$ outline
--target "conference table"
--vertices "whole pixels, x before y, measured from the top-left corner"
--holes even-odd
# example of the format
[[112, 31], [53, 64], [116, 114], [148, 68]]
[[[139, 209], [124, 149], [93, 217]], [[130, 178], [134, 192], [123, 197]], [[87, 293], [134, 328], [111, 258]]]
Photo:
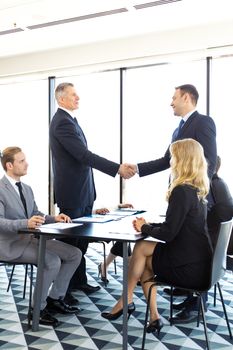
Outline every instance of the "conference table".
[[38, 229], [22, 229], [17, 232], [20, 234], [34, 234], [39, 238], [37, 272], [34, 295], [34, 302], [32, 324], [32, 331], [39, 331], [39, 324], [40, 308], [44, 265], [46, 244], [46, 240], [50, 239], [66, 237], [77, 237], [89, 240], [90, 241], [101, 241], [105, 240], [110, 241], [119, 241], [123, 243], [123, 346], [122, 348], [126, 350], [128, 345], [128, 291], [127, 293], [128, 281], [127, 275], [128, 271], [128, 243], [134, 243], [145, 238], [145, 236], [140, 233], [135, 232], [132, 227], [132, 223], [133, 217], [132, 216], [121, 219], [102, 223], [85, 222], [87, 223], [59, 223], [47, 225], [43, 225]]

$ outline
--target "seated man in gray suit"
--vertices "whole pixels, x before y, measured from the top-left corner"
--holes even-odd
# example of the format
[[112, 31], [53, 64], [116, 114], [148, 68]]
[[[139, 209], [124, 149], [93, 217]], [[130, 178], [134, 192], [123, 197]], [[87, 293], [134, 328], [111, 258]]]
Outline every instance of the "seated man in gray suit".
[[[17, 233], [19, 229], [28, 228], [36, 228], [44, 223], [61, 222], [69, 222], [70, 218], [66, 215], [62, 214], [55, 216], [45, 215], [38, 210], [31, 187], [19, 181], [21, 177], [27, 174], [28, 165], [23, 152], [19, 147], [8, 147], [1, 153], [1, 161], [5, 174], [0, 181], [0, 259], [5, 261], [22, 262], [33, 264], [37, 263], [38, 240], [32, 235], [26, 234], [21, 236]], [[40, 319], [41, 324], [54, 326], [58, 325], [58, 320], [50, 314], [54, 312], [65, 313], [76, 313], [81, 309], [67, 305], [63, 300], [67, 290], [71, 277], [79, 265], [82, 255], [79, 249], [65, 243], [55, 240], [48, 240], [46, 248], [41, 306]]]

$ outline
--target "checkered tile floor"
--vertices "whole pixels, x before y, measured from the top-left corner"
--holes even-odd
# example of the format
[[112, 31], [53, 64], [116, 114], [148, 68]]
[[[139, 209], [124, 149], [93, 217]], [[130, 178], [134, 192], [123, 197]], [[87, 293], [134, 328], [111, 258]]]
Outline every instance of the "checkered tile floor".
[[[110, 269], [108, 277], [110, 281], [106, 289], [98, 278], [97, 267], [102, 258], [102, 245], [91, 243], [86, 256], [87, 256], [88, 275], [90, 284], [100, 284], [102, 288], [96, 293], [88, 296], [80, 291], [73, 294], [79, 299], [82, 312], [76, 316], [55, 315], [62, 323], [55, 329], [40, 325], [40, 331], [32, 332], [27, 326], [28, 291], [25, 299], [22, 299], [24, 278], [24, 269], [21, 265], [16, 267], [14, 276], [10, 291], [6, 292], [10, 267], [0, 267], [0, 349], [15, 350], [35, 349], [46, 350], [99, 350], [122, 350], [122, 319], [110, 322], [102, 318], [100, 313], [111, 308], [121, 293], [122, 273], [122, 260], [118, 257], [117, 264], [117, 273], [115, 275], [113, 265]], [[165, 324], [160, 333], [160, 339], [151, 334], [147, 335], [146, 350], [196, 350], [205, 349], [205, 340], [202, 324], [198, 329], [195, 322], [171, 327], [167, 321], [169, 313], [169, 302], [165, 294], [160, 289], [158, 300], [159, 310]], [[206, 313], [211, 349], [228, 350], [233, 349], [233, 343], [229, 338], [228, 332], [222, 312], [221, 303], [217, 301], [217, 306], [213, 307], [213, 292], [210, 291], [208, 300], [209, 304], [208, 312]], [[140, 286], [135, 289], [135, 297], [136, 311], [130, 319], [128, 328], [129, 342], [128, 348], [137, 350], [141, 347], [143, 324], [146, 304]], [[233, 331], [233, 276], [232, 272], [227, 272], [222, 283], [226, 307]], [[177, 301], [183, 300], [177, 297]]]

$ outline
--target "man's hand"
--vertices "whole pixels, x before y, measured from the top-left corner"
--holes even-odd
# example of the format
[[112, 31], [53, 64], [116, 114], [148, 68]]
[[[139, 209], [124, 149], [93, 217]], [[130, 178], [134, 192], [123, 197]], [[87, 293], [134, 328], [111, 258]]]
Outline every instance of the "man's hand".
[[121, 164], [119, 168], [118, 172], [120, 175], [121, 176], [125, 179], [129, 179], [136, 174], [137, 167], [135, 167], [137, 166], [132, 164], [126, 163], [122, 164]]
[[62, 213], [56, 216], [55, 217], [55, 221], [58, 222], [64, 222], [68, 223], [72, 222], [71, 218], [68, 216]]
[[122, 204], [118, 204], [118, 207], [119, 209], [124, 208], [133, 208], [133, 205], [129, 203], [120, 203]]
[[95, 212], [95, 214], [104, 215], [107, 213], [109, 213], [109, 210], [106, 208], [99, 208], [101, 209], [96, 209]]
[[33, 216], [29, 219], [28, 220], [28, 228], [32, 229], [39, 228], [43, 223], [44, 225], [45, 219], [45, 217], [43, 216], [38, 216], [40, 215], [36, 216], [37, 215]]

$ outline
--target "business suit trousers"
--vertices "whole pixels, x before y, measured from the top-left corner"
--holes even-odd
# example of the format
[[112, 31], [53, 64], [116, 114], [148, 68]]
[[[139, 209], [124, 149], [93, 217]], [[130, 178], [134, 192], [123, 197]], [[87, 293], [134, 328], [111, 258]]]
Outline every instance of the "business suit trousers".
[[[86, 265], [85, 254], [87, 250], [88, 246], [88, 240], [84, 239], [80, 239], [75, 237], [69, 237], [60, 239], [64, 242], [74, 246], [80, 249], [82, 253], [82, 258], [80, 264], [73, 275], [73, 276], [70, 282], [68, 290], [69, 292], [73, 289], [77, 289], [82, 285], [83, 285], [87, 284]], [[71, 217], [72, 219], [92, 214], [92, 207], [94, 206], [86, 206], [88, 207], [78, 208], [58, 208], [60, 209], [60, 213], [63, 213]]]
[[[82, 254], [80, 250], [76, 248], [64, 243], [57, 240], [50, 239], [46, 241], [45, 264], [44, 263], [43, 285], [41, 303], [41, 310], [44, 309], [47, 304], [46, 300], [48, 295], [49, 288], [51, 287], [49, 294], [50, 298], [56, 299], [63, 298], [65, 295], [71, 278], [80, 263]], [[31, 238], [31, 240], [25, 249], [22, 255], [14, 261], [17, 262], [27, 262], [36, 265], [38, 257], [38, 248], [39, 240], [35, 238]]]

